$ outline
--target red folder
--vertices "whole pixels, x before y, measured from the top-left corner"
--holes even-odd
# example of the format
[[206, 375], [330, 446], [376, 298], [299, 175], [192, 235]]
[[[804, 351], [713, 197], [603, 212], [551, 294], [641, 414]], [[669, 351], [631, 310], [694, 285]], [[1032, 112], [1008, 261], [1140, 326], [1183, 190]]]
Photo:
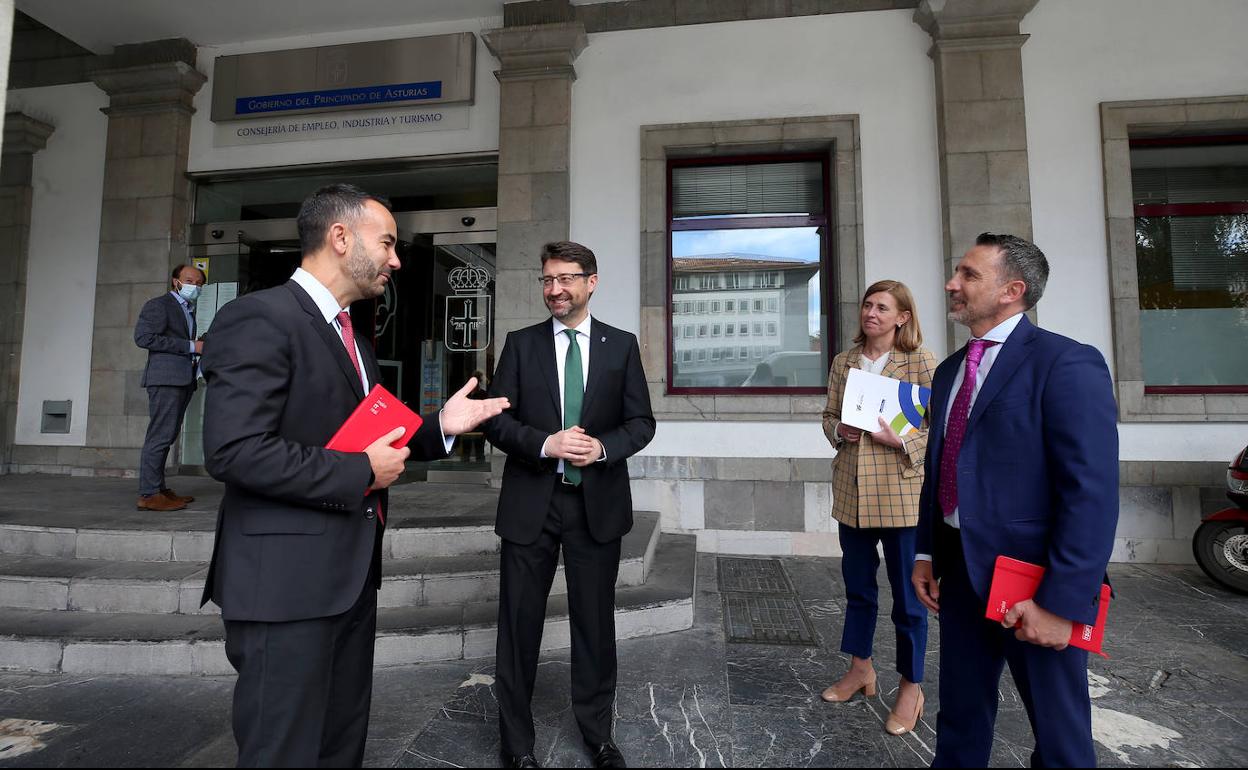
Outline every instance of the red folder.
[[[986, 613], [986, 617], [997, 622], [1003, 621], [1006, 613], [1016, 603], [1033, 598], [1040, 585], [1045, 571], [1043, 567], [1004, 556], [997, 556]], [[1073, 622], [1070, 645], [1109, 658], [1102, 651], [1106, 619], [1111, 596], [1110, 585], [1102, 585], [1097, 618], [1094, 626]]]
[[422, 418], [380, 385], [376, 385], [342, 425], [326, 445], [328, 449], [346, 452], [360, 452], [399, 426], [406, 428], [404, 434], [391, 445], [395, 448], [401, 448], [407, 444], [422, 424]]

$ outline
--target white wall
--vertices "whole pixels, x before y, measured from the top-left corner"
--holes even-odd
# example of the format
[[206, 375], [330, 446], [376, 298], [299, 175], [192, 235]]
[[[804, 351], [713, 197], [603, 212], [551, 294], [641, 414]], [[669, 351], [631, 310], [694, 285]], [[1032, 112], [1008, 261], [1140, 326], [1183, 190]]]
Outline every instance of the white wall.
[[[19, 110], [56, 127], [45, 149], [35, 154], [26, 302], [16, 432], [17, 444], [85, 446], [97, 268], [108, 119], [99, 111], [109, 103], [106, 95], [91, 83], [8, 91], [8, 110]], [[40, 434], [42, 401], [67, 399], [74, 402], [70, 434]]]
[[[930, 345], [938, 355], [944, 355], [943, 284], [939, 187], [932, 61], [926, 56], [931, 40], [911, 19], [911, 10], [830, 15], [595, 34], [576, 63], [571, 152], [571, 237], [593, 248], [604, 279], [594, 299], [593, 312], [608, 322], [636, 332], [640, 324], [640, 129], [641, 125], [838, 114], [860, 115], [867, 283], [884, 278], [900, 278], [913, 289]], [[830, 450], [818, 424], [665, 423], [646, 453], [656, 455], [829, 457]]]
[[[481, 32], [503, 26], [500, 18], [359, 30], [276, 39], [251, 41], [225, 46], [199, 48], [198, 69], [210, 78], [194, 99], [197, 113], [193, 116], [188, 170], [194, 172], [281, 166], [330, 162], [487, 152], [498, 150], [499, 86], [493, 73], [499, 66], [480, 37]], [[455, 33], [469, 30], [478, 34], [474, 106], [470, 110], [468, 129], [355, 138], [347, 140], [316, 140], [221, 148], [213, 147], [213, 124], [210, 118], [213, 65], [217, 56]]]
[[[1243, 30], [1248, 27], [1248, 4], [1240, 0], [1204, 0], [1178, 3], [1166, 0], [1042, 0], [1023, 22], [1023, 31], [1032, 36], [1023, 49], [1023, 59], [1034, 235], [1051, 262], [1052, 276], [1038, 312], [1042, 325], [1099, 347], [1112, 366], [1112, 334], [1099, 111], [1100, 102], [1242, 94], [1248, 92], [1248, 47], [1243, 44]], [[1248, 441], [1248, 429], [1241, 425], [1120, 425], [1124, 460], [1227, 460]]]

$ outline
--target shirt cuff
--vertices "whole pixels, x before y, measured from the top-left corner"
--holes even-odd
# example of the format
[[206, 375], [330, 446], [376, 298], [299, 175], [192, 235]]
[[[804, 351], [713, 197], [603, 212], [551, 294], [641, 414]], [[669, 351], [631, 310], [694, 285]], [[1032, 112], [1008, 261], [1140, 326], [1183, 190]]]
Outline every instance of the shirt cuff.
[[[602, 454], [598, 460], [594, 461], [600, 463], [606, 461], [607, 457], [606, 448], [605, 450], [605, 445], [602, 445]], [[600, 444], [601, 446], [601, 441]]]
[[539, 459], [549, 459], [549, 455], [545, 451], [545, 444], [553, 434], [544, 440], [541, 448], [539, 451]]
[[439, 421], [439, 426], [445, 449], [447, 455], [450, 455], [454, 444], [455, 439], [454, 435], [448, 438], [442, 425], [442, 412], [439, 411], [438, 419]]
[[189, 354], [196, 354], [196, 344], [194, 340], [189, 340]]
[[933, 557], [929, 554], [916, 553], [914, 557], [915, 561], [924, 561], [931, 562]]

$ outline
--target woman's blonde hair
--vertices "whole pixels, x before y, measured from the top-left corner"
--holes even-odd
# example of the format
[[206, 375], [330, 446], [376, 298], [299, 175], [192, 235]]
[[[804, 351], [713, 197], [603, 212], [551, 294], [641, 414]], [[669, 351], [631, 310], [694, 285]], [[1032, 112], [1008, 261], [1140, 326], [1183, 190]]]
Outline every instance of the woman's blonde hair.
[[[914, 300], [911, 292], [905, 284], [894, 280], [882, 280], [871, 285], [865, 292], [860, 303], [860, 308], [872, 294], [887, 292], [896, 302], [898, 311], [909, 311], [911, 319], [898, 330], [894, 341], [894, 347], [905, 352], [912, 352], [922, 345], [922, 334]], [[853, 341], [857, 344], [864, 344], [867, 338], [861, 327]]]

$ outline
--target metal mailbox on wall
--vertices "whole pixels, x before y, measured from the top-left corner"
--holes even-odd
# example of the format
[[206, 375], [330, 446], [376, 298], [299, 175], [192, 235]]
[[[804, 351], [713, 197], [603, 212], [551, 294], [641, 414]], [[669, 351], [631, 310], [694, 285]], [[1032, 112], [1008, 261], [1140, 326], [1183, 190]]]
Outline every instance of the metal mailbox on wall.
[[214, 122], [241, 120], [299, 114], [408, 106], [471, 104], [474, 98], [476, 37], [470, 32], [452, 34], [217, 57], [214, 68], [211, 117]]

